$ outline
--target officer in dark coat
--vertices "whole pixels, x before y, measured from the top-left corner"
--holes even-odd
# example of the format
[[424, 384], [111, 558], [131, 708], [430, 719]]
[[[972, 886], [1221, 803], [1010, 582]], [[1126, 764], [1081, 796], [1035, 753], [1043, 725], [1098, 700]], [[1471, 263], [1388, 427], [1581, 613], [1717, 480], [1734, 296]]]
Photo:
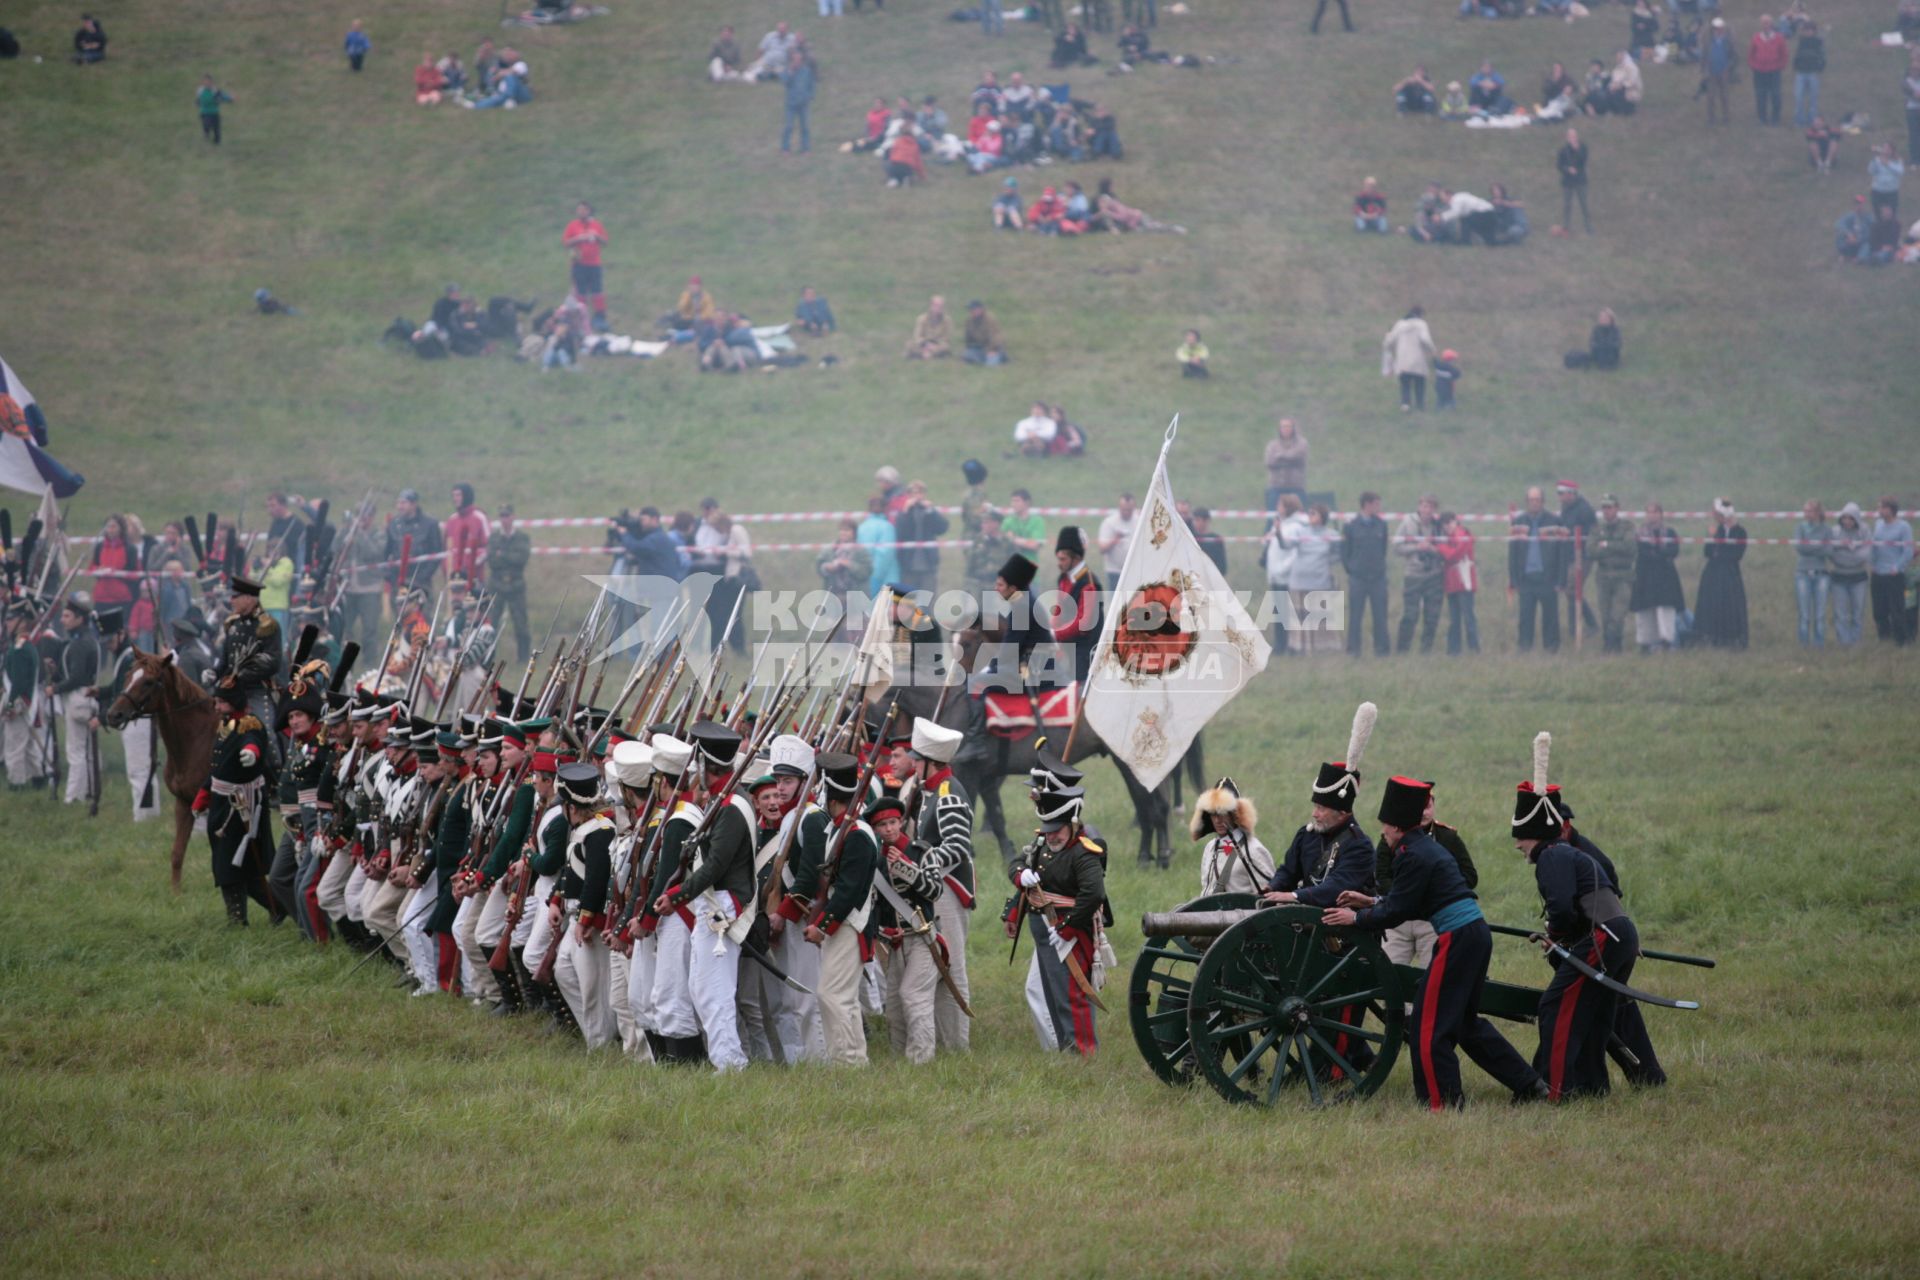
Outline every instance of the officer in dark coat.
[[1095, 1007], [1088, 992], [1108, 913], [1104, 883], [1106, 849], [1080, 825], [1085, 791], [1074, 787], [1058, 791], [1036, 791], [1033, 796], [1042, 835], [1009, 869], [1019, 897], [1015, 900], [1031, 931], [1035, 947], [1026, 985], [1027, 1004], [1044, 1048], [1092, 1055], [1097, 1049]]
[[243, 927], [248, 924], [247, 899], [251, 895], [277, 921], [282, 913], [267, 891], [265, 873], [272, 845], [267, 801], [272, 761], [266, 728], [249, 710], [241, 693], [230, 686], [215, 690], [214, 699], [220, 718], [213, 745], [209, 781], [194, 800], [193, 811], [204, 814], [210, 843], [213, 880], [221, 892], [230, 924]]
[[223, 623], [214, 670], [215, 685], [238, 693], [255, 719], [264, 725], [274, 722], [274, 680], [281, 668], [283, 637], [277, 622], [260, 605], [261, 586], [237, 575], [230, 580], [232, 611]]

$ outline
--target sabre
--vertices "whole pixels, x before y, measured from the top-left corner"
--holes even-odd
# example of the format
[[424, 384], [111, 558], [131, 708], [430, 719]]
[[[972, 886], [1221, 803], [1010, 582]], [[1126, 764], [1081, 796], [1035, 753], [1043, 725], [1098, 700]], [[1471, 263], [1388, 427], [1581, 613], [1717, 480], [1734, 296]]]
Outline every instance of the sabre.
[[[876, 874], [874, 884], [876, 892], [894, 911], [903, 924], [903, 932], [919, 937], [926, 943], [941, 979], [958, 1006], [970, 1020], [974, 1016], [969, 1004], [951, 974], [949, 963], [941, 951], [934, 927], [919, 909], [908, 903], [886, 878], [886, 872], [883, 866]], [[906, 928], [904, 922], [910, 918], [915, 922], [914, 927]]]
[[[1717, 967], [1717, 962], [1710, 958], [1674, 953], [1642, 948], [1639, 953], [1639, 957], [1709, 969]], [[1538, 934], [1537, 930], [1489, 923], [1490, 931], [1499, 934], [1532, 939]]]
[[1618, 994], [1640, 1002], [1678, 1009], [1695, 1010], [1701, 1007], [1697, 1001], [1676, 1000], [1641, 991], [1594, 968], [1556, 941], [1536, 932], [1528, 936], [1545, 950], [1601, 986]]

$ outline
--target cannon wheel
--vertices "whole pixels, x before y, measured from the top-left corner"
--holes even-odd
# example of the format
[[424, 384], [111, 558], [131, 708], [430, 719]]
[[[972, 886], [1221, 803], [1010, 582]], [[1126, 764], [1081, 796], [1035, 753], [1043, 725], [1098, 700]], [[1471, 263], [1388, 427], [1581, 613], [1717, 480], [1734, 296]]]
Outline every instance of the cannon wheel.
[[[1184, 1085], [1192, 1081], [1194, 1064], [1190, 1048], [1186, 1014], [1194, 973], [1204, 953], [1207, 939], [1174, 938], [1146, 939], [1132, 969], [1129, 987], [1129, 1018], [1138, 1049], [1153, 1072], [1169, 1085]], [[1181, 912], [1249, 909], [1259, 904], [1252, 894], [1206, 894], [1180, 907]]]
[[[1197, 1071], [1229, 1101], [1271, 1106], [1288, 1090], [1303, 1090], [1315, 1105], [1373, 1094], [1391, 1073], [1401, 1040], [1405, 991], [1402, 979], [1386, 956], [1376, 935], [1321, 926], [1319, 908], [1288, 906], [1261, 911], [1225, 932], [1205, 951], [1192, 975], [1187, 1030]], [[1341, 1022], [1342, 1011], [1359, 1006], [1371, 1017], [1363, 1028]], [[1370, 1047], [1374, 1059], [1362, 1069], [1354, 1063], [1356, 1040]], [[1340, 1052], [1340, 1036], [1345, 1036], [1348, 1052]]]

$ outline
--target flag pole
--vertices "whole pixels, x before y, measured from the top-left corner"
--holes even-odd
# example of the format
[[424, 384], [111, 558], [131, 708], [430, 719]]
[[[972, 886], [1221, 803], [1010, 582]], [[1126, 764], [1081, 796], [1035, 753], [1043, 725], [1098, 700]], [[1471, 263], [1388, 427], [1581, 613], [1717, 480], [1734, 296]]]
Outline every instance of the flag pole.
[[[1075, 715], [1066, 740], [1062, 759], [1071, 762], [1073, 746], [1083, 719], [1086, 700], [1103, 651], [1111, 648], [1115, 624], [1115, 616], [1112, 609], [1111, 588], [1106, 591], [1105, 609], [1100, 637], [1090, 656], [1089, 669], [1082, 678], [1075, 698]], [[1163, 445], [1156, 462], [1155, 476], [1162, 473], [1165, 459], [1177, 435], [1180, 418], [1177, 412], [1170, 421], [1163, 438]], [[1120, 576], [1120, 581], [1125, 581], [1138, 541], [1137, 537], [1130, 537]], [[1167, 496], [1171, 500], [1170, 481]]]

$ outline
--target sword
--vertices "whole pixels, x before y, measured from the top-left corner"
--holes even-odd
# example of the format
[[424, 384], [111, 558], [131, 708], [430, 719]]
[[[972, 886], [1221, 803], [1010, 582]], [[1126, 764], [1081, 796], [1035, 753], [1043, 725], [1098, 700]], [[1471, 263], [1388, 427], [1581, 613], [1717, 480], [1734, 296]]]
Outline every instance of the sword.
[[749, 940], [742, 943], [742, 952], [764, 968], [787, 987], [797, 993], [812, 996], [814, 992], [788, 974], [766, 953], [753, 941]]
[[1641, 991], [1594, 968], [1576, 956], [1564, 946], [1536, 932], [1529, 937], [1550, 954], [1554, 955], [1603, 987], [1627, 998], [1664, 1007], [1693, 1010], [1701, 1007], [1697, 1001], [1676, 1000]]
[[[974, 1015], [966, 998], [951, 975], [949, 963], [941, 951], [934, 927], [918, 909], [909, 904], [888, 881], [884, 865], [876, 872], [874, 886], [877, 893], [896, 912], [896, 917], [902, 921], [905, 932], [921, 938], [927, 944], [942, 982], [964, 1014], [971, 1019]], [[912, 928], [904, 928], [904, 922], [910, 918], [916, 923]]]
[[[1103, 1012], [1107, 1012], [1106, 1007], [1081, 965], [1077, 955], [1070, 949], [1063, 960], [1075, 984], [1092, 1003]], [[1057, 913], [1053, 907], [1049, 906], [1043, 908], [1043, 918], [1054, 931], [1058, 930]]]

